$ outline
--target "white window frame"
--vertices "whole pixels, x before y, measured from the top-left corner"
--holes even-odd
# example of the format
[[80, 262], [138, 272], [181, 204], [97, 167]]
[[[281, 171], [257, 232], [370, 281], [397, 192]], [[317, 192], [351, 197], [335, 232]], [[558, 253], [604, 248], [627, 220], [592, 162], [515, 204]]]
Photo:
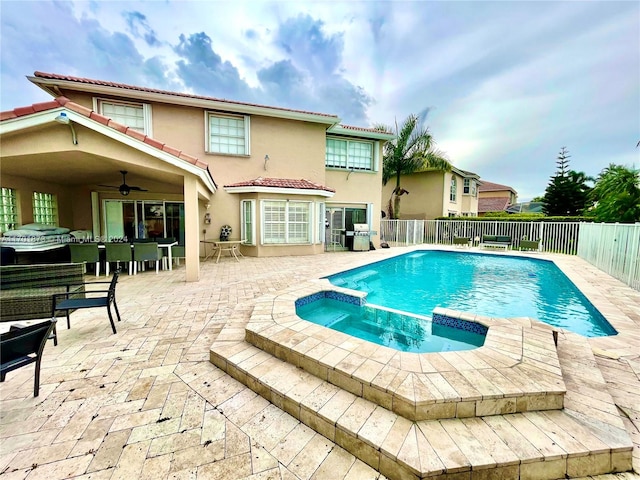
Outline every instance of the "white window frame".
[[138, 128], [128, 125], [120, 119], [104, 114], [103, 104], [109, 104], [133, 107], [142, 108], [144, 126], [142, 133], [150, 137], [153, 137], [152, 124], [152, 116], [151, 105], [146, 103], [118, 101], [111, 99], [94, 97], [93, 100], [94, 110], [100, 114], [113, 119], [114, 121], [130, 127], [135, 130], [140, 131]]
[[54, 194], [42, 192], [34, 192], [32, 197], [33, 213], [33, 222], [49, 225], [57, 226], [59, 225], [57, 196]]
[[320, 244], [325, 243], [326, 217], [326, 207], [324, 202], [318, 202], [315, 209], [316, 213], [316, 219], [315, 223], [317, 227], [317, 230], [315, 239], [315, 243]]
[[241, 219], [241, 240], [243, 240], [245, 245], [256, 245], [256, 200], [251, 199], [247, 200], [241, 200], [241, 213], [240, 211]]
[[[327, 136], [325, 142], [325, 168], [348, 170], [352, 170], [358, 172], [376, 172], [379, 168], [379, 143], [376, 141], [358, 140], [332, 136]], [[371, 146], [371, 155], [370, 166], [369, 168], [355, 167], [350, 159], [351, 144], [367, 144]], [[346, 143], [346, 157], [343, 165], [336, 162], [329, 164], [327, 159], [328, 151], [328, 141], [338, 141]]]
[[475, 180], [470, 178], [464, 178], [463, 189], [463, 195], [470, 195], [474, 197], [478, 196], [477, 195], [477, 185]]
[[[314, 223], [313, 206], [313, 202], [309, 201], [297, 200], [265, 199], [260, 201], [261, 216], [260, 220], [261, 228], [261, 245], [307, 245], [313, 243], [313, 227]], [[272, 203], [281, 204], [284, 206], [284, 236], [281, 241], [272, 241], [266, 238], [266, 228], [265, 213], [267, 205]], [[302, 242], [298, 241], [290, 241], [290, 227], [292, 223], [290, 219], [290, 206], [294, 204], [305, 204], [307, 208], [307, 214], [308, 218], [306, 227], [306, 241]]]
[[18, 198], [17, 192], [15, 189], [6, 187], [1, 187], [0, 192], [0, 233], [15, 229], [19, 226]]
[[[247, 157], [251, 155], [250, 148], [250, 116], [246, 115], [237, 115], [223, 114], [218, 112], [206, 111], [205, 114], [205, 152], [212, 154]], [[233, 153], [221, 152], [213, 149], [211, 143], [211, 128], [210, 119], [213, 118], [243, 119], [244, 133], [244, 153]]]
[[450, 202], [457, 202], [457, 180], [455, 176], [452, 176], [451, 180], [450, 191]]

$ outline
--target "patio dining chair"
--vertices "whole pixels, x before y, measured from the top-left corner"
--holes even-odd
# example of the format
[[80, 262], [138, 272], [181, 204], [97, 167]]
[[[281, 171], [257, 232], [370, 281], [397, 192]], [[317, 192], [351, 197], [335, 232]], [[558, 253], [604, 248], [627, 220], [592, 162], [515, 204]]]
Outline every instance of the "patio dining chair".
[[97, 243], [70, 243], [69, 246], [70, 254], [72, 263], [95, 263], [95, 268], [96, 276], [99, 276], [100, 272], [100, 267], [99, 248]]
[[132, 272], [132, 249], [131, 244], [119, 242], [109, 242], [105, 244], [105, 263], [106, 275], [109, 276], [110, 266], [110, 262], [116, 262], [119, 267], [120, 262], [128, 262], [128, 271], [131, 276]]
[[4, 382], [7, 373], [35, 362], [34, 398], [39, 395], [40, 370], [42, 355], [45, 345], [56, 323], [56, 319], [53, 318], [46, 321], [22, 327], [13, 327], [7, 332], [0, 334], [0, 382]]
[[171, 247], [172, 249], [172, 259], [175, 261], [176, 265], [179, 265], [180, 258], [185, 258], [186, 256], [185, 250], [185, 246], [179, 245], [175, 245]]
[[[113, 333], [117, 333], [111, 310], [111, 305], [113, 304], [118, 321], [122, 321], [121, 320], [115, 297], [116, 286], [120, 271], [118, 268], [114, 273], [110, 282], [85, 282], [76, 285], [83, 285], [85, 288], [83, 292], [84, 297], [80, 298], [78, 294], [71, 292], [54, 294], [52, 298], [52, 317], [55, 317], [57, 311], [65, 311], [67, 320], [67, 328], [70, 328], [70, 311], [80, 309], [106, 307]], [[93, 290], [87, 287], [104, 284], [109, 284], [108, 290]]]
[[133, 247], [133, 259], [134, 263], [133, 268], [133, 274], [136, 275], [138, 270], [138, 266], [139, 262], [142, 270], [144, 270], [144, 262], [151, 261], [155, 262], [156, 272], [157, 274], [159, 271], [159, 265], [163, 258], [163, 254], [160, 250], [157, 242], [148, 242], [142, 243], [134, 242]]

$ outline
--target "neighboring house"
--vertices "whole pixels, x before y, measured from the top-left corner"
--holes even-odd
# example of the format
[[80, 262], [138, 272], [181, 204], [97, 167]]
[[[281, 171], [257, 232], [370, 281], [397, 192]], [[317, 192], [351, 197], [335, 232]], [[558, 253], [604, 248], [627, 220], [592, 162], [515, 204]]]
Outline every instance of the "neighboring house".
[[[38, 72], [27, 79], [56, 98], [51, 101], [3, 112], [0, 118], [2, 207], [12, 202], [11, 219], [1, 218], [3, 225], [18, 225], [38, 221], [42, 205], [49, 209], [49, 221], [65, 228], [90, 230], [103, 240], [144, 236], [175, 236], [186, 249], [186, 280], [193, 281], [199, 279], [199, 257], [204, 253], [202, 239], [218, 239], [222, 225], [232, 226], [231, 238], [246, 240], [243, 254], [257, 256], [320, 254], [335, 233], [351, 229], [354, 223], [367, 223], [373, 232], [379, 231], [382, 146], [394, 136], [373, 129], [343, 126], [337, 116], [212, 98], [83, 78]], [[122, 182], [121, 170], [127, 171], [126, 184], [142, 188], [124, 192], [117, 189]], [[337, 234], [342, 247], [347, 246], [345, 236]]]
[[483, 216], [488, 212], [506, 211], [510, 205], [514, 205], [517, 201], [517, 193], [512, 187], [482, 180], [479, 190], [478, 211], [478, 216]]
[[[478, 192], [479, 178], [477, 174], [453, 167], [449, 172], [432, 169], [428, 169], [408, 175], [402, 175], [400, 186], [410, 193], [401, 196], [399, 219], [434, 219], [438, 217], [452, 217], [456, 216], [475, 217], [478, 213]], [[383, 209], [387, 211], [395, 185], [395, 179], [391, 179], [383, 188]]]

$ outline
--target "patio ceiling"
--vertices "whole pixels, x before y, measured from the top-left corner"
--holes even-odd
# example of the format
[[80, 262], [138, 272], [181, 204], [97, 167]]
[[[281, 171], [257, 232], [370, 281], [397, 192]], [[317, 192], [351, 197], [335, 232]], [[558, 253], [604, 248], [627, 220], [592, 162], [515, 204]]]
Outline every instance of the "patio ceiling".
[[113, 191], [98, 185], [110, 185], [119, 186], [122, 182], [122, 175], [118, 172], [125, 169], [128, 173], [126, 179], [127, 184], [138, 186], [147, 189], [151, 193], [164, 193], [183, 194], [183, 176], [153, 169], [143, 166], [124, 162], [101, 156], [78, 151], [69, 151], [40, 154], [23, 155], [9, 158], [3, 158], [2, 167], [2, 174], [21, 177], [73, 187], [86, 186], [92, 190], [101, 191]]

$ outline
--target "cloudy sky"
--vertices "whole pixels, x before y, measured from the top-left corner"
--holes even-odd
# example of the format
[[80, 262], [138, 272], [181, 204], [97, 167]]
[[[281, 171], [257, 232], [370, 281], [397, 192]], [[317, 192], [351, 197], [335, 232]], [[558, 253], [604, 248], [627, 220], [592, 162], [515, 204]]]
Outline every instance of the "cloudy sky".
[[251, 1], [12, 1], [0, 0], [0, 110], [6, 110], [50, 99], [24, 78], [37, 70], [277, 106], [337, 114], [345, 124], [364, 126], [399, 123], [410, 113], [422, 114], [436, 141], [455, 166], [478, 173], [483, 179], [513, 186], [523, 201], [544, 192], [561, 146], [568, 147], [572, 169], [596, 176], [609, 162], [640, 167], [640, 49], [640, 1], [279, 1], [275, 2]]

